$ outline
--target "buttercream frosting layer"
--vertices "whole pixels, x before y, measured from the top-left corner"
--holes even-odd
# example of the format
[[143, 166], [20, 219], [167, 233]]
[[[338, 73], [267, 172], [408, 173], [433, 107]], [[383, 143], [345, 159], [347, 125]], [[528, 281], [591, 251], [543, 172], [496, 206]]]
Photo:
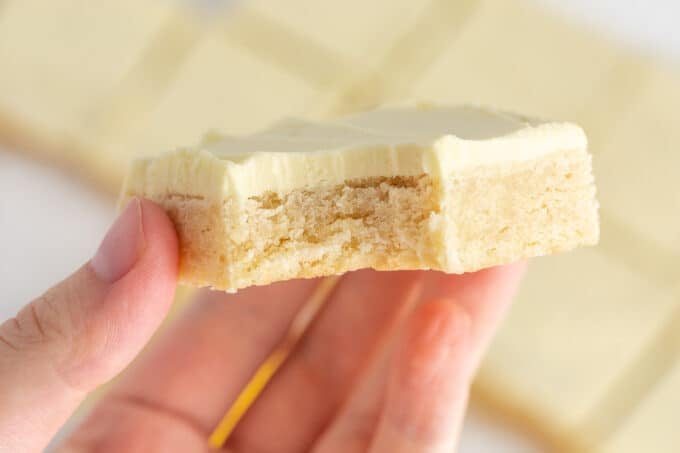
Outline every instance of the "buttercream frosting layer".
[[229, 197], [239, 200], [270, 191], [283, 192], [309, 186], [338, 184], [351, 179], [429, 174], [434, 178], [444, 178], [452, 172], [474, 166], [534, 159], [554, 152], [586, 149], [587, 143], [582, 129], [574, 124], [544, 122], [479, 107], [463, 106], [401, 106], [380, 109], [352, 116], [321, 122], [298, 120], [284, 120], [263, 131], [244, 137], [213, 136], [193, 150], [179, 149], [154, 158], [136, 161], [128, 177], [128, 191], [156, 194], [174, 192], [203, 197]]

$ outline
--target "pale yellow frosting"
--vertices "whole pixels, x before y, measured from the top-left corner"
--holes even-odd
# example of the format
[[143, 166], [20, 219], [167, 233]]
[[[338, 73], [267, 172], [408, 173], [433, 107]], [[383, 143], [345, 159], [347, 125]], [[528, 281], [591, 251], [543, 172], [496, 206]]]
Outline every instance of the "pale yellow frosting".
[[193, 150], [175, 150], [156, 158], [136, 161], [129, 175], [127, 191], [152, 195], [173, 192], [200, 197], [231, 197], [236, 200], [243, 199], [269, 191], [284, 192], [299, 188], [338, 184], [350, 179], [370, 177], [428, 174], [443, 179], [452, 172], [469, 167], [504, 162], [534, 159], [550, 153], [571, 150], [585, 150], [587, 143], [582, 129], [574, 124], [542, 122], [477, 107], [410, 106], [386, 108], [321, 123], [299, 120], [285, 120], [259, 133], [243, 137], [212, 138]]

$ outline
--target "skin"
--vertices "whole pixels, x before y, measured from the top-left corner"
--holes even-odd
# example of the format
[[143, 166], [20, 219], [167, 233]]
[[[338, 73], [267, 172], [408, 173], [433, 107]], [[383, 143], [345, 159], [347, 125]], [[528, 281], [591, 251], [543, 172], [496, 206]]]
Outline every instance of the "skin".
[[[75, 273], [23, 308], [17, 315], [0, 326], [0, 438], [6, 451], [40, 452], [90, 391], [128, 368], [102, 400], [57, 450], [63, 452], [207, 452], [206, 438], [260, 363], [284, 336], [289, 323], [317, 285], [319, 280], [296, 280], [243, 290], [233, 295], [204, 290], [175, 323], [141, 352], [171, 306], [177, 277], [178, 245], [175, 230], [161, 208], [146, 200], [133, 200], [110, 229], [95, 256]], [[464, 414], [471, 378], [518, 285], [525, 266], [521, 263], [458, 276], [423, 271], [397, 272], [358, 271], [345, 275], [299, 345], [244, 417], [224, 448], [231, 453], [356, 452], [388, 453], [409, 452], [454, 452]]]

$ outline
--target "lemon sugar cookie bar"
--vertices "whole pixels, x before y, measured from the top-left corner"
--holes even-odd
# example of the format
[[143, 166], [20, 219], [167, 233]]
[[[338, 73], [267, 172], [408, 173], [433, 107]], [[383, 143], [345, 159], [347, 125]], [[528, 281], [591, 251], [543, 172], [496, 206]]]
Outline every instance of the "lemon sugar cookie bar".
[[123, 188], [122, 202], [135, 195], [152, 199], [164, 206], [178, 228], [181, 245], [181, 278], [187, 283], [229, 290], [291, 278], [330, 275], [367, 267], [379, 269], [435, 269], [453, 273], [462, 273], [538, 255], [550, 254], [598, 241], [597, 201], [584, 132], [574, 124], [541, 122], [474, 107], [407, 106], [380, 109], [322, 123], [290, 119], [251, 136], [210, 138], [196, 148], [175, 150], [153, 158], [134, 161]]

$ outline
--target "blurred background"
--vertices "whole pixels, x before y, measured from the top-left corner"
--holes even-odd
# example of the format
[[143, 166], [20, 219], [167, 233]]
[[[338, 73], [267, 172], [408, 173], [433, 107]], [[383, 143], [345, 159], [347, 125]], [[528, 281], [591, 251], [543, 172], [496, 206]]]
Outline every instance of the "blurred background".
[[535, 116], [579, 122], [589, 135], [602, 211], [602, 241], [598, 247], [534, 261], [518, 299], [476, 378], [471, 412], [463, 433], [462, 452], [677, 452], [680, 444], [680, 233], [680, 81], [680, 33], [676, 33], [680, 7], [676, 0], [455, 0], [288, 0], [214, 1], [129, 0], [0, 0], [0, 286], [3, 292], [0, 315], [3, 319], [89, 258], [113, 217], [116, 193], [129, 158], [198, 141], [207, 129], [246, 134], [284, 116], [328, 117], [402, 99], [483, 103]]

